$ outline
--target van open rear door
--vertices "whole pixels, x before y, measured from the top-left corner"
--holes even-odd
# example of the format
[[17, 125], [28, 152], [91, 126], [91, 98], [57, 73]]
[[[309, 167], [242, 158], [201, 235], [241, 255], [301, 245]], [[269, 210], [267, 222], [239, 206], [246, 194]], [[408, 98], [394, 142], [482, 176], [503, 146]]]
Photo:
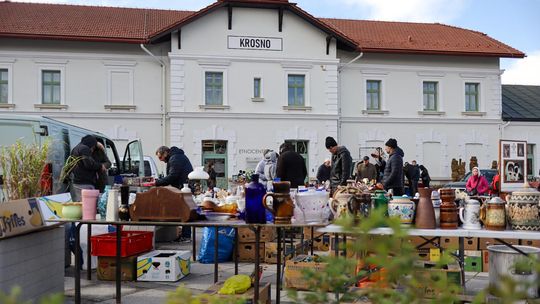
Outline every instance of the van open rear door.
[[143, 155], [142, 144], [139, 138], [130, 142], [127, 144], [122, 164], [123, 170], [122, 174], [132, 174], [140, 177], [144, 177], [144, 157]]

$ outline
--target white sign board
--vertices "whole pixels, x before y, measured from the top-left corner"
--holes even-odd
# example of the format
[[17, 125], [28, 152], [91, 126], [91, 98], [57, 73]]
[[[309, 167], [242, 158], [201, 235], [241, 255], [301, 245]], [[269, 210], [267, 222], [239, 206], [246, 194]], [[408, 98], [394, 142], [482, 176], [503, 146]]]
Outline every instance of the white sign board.
[[228, 38], [228, 48], [231, 49], [261, 50], [276, 51], [282, 51], [282, 38], [266, 37], [242, 36], [234, 36], [230, 35]]
[[499, 153], [499, 162], [501, 181], [501, 192], [510, 192], [522, 188], [527, 178], [527, 141], [500, 140]]

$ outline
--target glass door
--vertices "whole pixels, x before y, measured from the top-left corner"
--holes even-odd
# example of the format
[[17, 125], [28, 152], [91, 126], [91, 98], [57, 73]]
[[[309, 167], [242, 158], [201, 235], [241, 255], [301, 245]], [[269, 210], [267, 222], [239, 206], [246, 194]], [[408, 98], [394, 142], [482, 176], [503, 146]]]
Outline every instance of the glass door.
[[216, 179], [216, 187], [224, 189], [227, 189], [228, 185], [227, 162], [227, 141], [213, 140], [203, 140], [202, 143], [202, 162], [205, 171], [212, 175], [209, 171], [214, 171]]

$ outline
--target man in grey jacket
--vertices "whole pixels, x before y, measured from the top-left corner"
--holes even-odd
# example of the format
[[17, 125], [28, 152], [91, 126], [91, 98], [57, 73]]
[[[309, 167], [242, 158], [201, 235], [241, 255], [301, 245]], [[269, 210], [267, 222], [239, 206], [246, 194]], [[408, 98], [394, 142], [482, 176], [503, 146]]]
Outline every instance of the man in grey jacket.
[[385, 144], [385, 149], [389, 156], [388, 160], [386, 162], [386, 166], [384, 171], [383, 182], [384, 189], [388, 191], [392, 190], [393, 196], [402, 196], [404, 191], [403, 190], [403, 159], [404, 153], [402, 149], [398, 147], [396, 139], [390, 138]]
[[325, 145], [328, 150], [332, 155], [332, 167], [330, 177], [330, 186], [333, 194], [338, 185], [347, 185], [347, 180], [350, 178], [352, 162], [352, 158], [347, 148], [343, 146], [338, 146], [338, 145], [334, 138], [329, 136], [325, 141]]

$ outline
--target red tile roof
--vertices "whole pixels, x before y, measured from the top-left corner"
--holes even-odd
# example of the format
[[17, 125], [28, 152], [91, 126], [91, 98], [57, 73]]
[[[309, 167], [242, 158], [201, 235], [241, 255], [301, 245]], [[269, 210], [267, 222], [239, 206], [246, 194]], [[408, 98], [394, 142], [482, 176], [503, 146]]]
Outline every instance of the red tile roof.
[[353, 45], [363, 52], [412, 53], [489, 56], [502, 57], [525, 57], [523, 53], [482, 33], [474, 31], [441, 24], [371, 21], [338, 19], [316, 18], [286, 0], [219, 0], [198, 12], [186, 11], [70, 5], [61, 5], [26, 3], [0, 2], [0, 37], [5, 37], [91, 41], [104, 41], [134, 43], [148, 43], [168, 32], [192, 21], [228, 3], [275, 4], [282, 5], [306, 20], [349, 45]]
[[452, 26], [436, 23], [416, 23], [337, 19], [319, 18], [324, 22], [338, 29], [348, 36], [355, 40], [362, 51], [367, 52], [412, 53], [467, 55], [506, 57], [525, 57], [522, 52], [490, 37], [483, 33]]

